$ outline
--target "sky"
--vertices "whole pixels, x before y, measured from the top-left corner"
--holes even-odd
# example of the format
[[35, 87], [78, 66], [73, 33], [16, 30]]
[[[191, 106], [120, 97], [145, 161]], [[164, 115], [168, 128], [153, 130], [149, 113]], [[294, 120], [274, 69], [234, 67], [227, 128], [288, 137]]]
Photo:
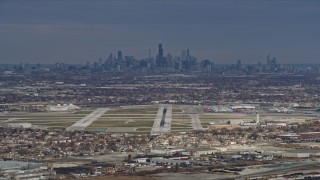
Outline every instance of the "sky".
[[278, 62], [285, 64], [294, 63], [320, 63], [320, 1], [276, 0], [244, 0], [240, 1], [220, 0], [0, 0], [0, 64], [11, 63], [53, 63], [57, 62], [72, 63], [83, 63], [96, 61], [100, 58], [104, 59], [111, 53], [116, 54], [118, 50], [122, 50], [124, 56], [131, 55], [137, 58], [146, 58], [150, 48], [152, 57], [157, 54], [158, 43], [163, 43], [164, 54], [169, 53], [180, 57], [182, 49], [190, 49], [190, 53], [199, 60], [208, 59], [218, 64], [225, 63], [235, 63], [239, 58], [244, 63], [255, 63], [260, 62], [265, 63], [267, 54], [277, 58]]

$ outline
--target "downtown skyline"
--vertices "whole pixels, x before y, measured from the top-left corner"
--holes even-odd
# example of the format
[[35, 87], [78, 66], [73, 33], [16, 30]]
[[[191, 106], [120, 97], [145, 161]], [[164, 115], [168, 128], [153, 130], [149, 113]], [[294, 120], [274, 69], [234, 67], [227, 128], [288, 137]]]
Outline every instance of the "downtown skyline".
[[320, 16], [320, 3], [316, 1], [303, 2], [299, 1], [244, 1], [240, 2], [232, 1], [154, 1], [66, 1], [62, 2], [56, 1], [5, 1], [0, 1], [0, 47], [2, 51], [0, 55], [1, 64], [12, 63], [40, 63], [44, 64], [57, 62], [74, 63], [83, 63], [96, 61], [120, 50], [126, 55], [131, 55], [138, 59], [148, 58], [149, 48], [153, 57], [157, 56], [157, 49], [155, 45], [161, 43], [165, 45], [164, 54], [180, 55], [182, 49], [190, 49], [195, 57], [199, 60], [208, 59], [218, 64], [226, 63], [231, 64], [240, 59], [246, 63], [264, 62], [267, 54], [272, 53], [283, 64], [318, 63], [320, 55], [319, 48], [319, 38], [318, 34], [320, 27], [318, 20]]

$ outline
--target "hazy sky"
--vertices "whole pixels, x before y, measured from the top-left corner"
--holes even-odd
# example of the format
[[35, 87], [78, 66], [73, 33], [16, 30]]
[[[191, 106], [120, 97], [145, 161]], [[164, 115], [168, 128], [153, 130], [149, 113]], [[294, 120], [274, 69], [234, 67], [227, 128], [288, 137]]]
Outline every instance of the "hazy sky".
[[181, 55], [181, 50], [189, 48], [192, 54], [200, 59], [210, 59], [217, 63], [235, 63], [237, 59], [242, 59], [243, 63], [265, 62], [268, 53], [276, 57], [280, 63], [320, 63], [320, 1], [296, 1], [292, 0], [288, 1], [281, 0], [267, 1], [254, 0], [250, 1], [178, 0], [0, 0], [0, 63], [18, 63], [22, 62], [37, 63], [52, 63], [56, 62], [77, 63], [92, 62], [101, 58], [105, 59], [110, 52], [116, 54], [117, 50], [122, 50], [124, 55], [132, 55], [138, 58], [148, 57], [148, 49], [151, 49], [152, 55], [156, 56], [158, 43], [163, 43], [165, 54]]

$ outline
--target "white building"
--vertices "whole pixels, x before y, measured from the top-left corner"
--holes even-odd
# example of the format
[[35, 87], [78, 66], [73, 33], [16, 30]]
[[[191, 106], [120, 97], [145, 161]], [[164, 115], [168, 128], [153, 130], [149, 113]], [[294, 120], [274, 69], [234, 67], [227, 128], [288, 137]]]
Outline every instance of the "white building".
[[62, 104], [64, 105], [59, 104], [56, 106], [48, 106], [48, 111], [67, 111], [78, 110], [81, 108], [77, 106], [72, 104], [66, 105], [68, 104]]

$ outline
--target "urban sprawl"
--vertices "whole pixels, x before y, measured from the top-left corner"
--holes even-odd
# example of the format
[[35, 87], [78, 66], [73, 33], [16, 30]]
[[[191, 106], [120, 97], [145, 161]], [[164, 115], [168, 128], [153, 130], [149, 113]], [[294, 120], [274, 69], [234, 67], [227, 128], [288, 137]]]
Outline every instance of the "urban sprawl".
[[123, 56], [122, 51], [118, 51], [117, 56], [111, 55], [94, 63], [78, 64], [57, 63], [53, 64], [14, 64], [0, 65], [0, 179], [71, 179], [76, 178], [99, 179], [232, 179], [320, 179], [320, 65], [283, 65], [270, 55], [255, 64], [243, 64], [241, 60], [236, 60], [234, 64], [216, 64], [211, 59], [199, 60], [191, 55], [191, 50], [183, 50], [180, 56], [164, 55], [163, 44], [159, 44], [156, 57], [152, 57], [150, 50], [148, 57], [139, 60], [131, 56]]

